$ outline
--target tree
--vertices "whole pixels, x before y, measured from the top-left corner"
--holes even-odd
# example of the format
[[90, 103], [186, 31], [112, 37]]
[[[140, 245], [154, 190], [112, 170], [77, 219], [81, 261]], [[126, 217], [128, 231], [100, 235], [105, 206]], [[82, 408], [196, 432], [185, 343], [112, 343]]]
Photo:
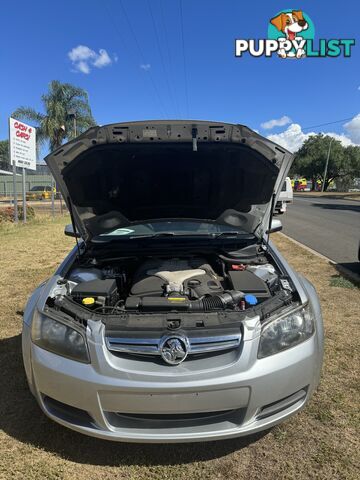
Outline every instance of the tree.
[[331, 146], [327, 174], [324, 186], [324, 190], [326, 191], [330, 183], [336, 179], [340, 179], [344, 182], [347, 178], [352, 179], [357, 176], [360, 176], [360, 147], [354, 146], [344, 147], [341, 142], [323, 134], [317, 134], [309, 137], [295, 155], [295, 159], [292, 168], [292, 172], [311, 179], [314, 190], [317, 180], [324, 181], [324, 171], [331, 141]]
[[54, 80], [49, 85], [49, 91], [41, 97], [44, 113], [38, 112], [33, 108], [21, 106], [11, 115], [15, 118], [22, 120], [31, 122], [37, 129], [37, 142], [39, 147], [47, 141], [51, 151], [59, 147], [65, 139], [69, 140], [75, 137], [74, 124], [73, 118], [75, 115], [77, 133], [80, 133], [90, 127], [95, 125], [95, 123], [88, 100], [87, 92], [83, 89], [72, 85], [68, 83], [64, 83]]
[[9, 153], [9, 144], [8, 140], [0, 140], [0, 169], [7, 170], [9, 170], [9, 161], [8, 157]]

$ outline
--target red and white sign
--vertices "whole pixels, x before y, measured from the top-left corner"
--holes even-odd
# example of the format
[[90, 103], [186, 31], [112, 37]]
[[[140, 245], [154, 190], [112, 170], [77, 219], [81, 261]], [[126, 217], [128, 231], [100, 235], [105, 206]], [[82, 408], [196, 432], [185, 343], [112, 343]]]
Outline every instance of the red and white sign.
[[32, 170], [36, 170], [36, 129], [24, 123], [12, 118], [9, 118], [9, 130], [10, 152], [10, 160], [11, 164], [15, 164], [15, 166]]

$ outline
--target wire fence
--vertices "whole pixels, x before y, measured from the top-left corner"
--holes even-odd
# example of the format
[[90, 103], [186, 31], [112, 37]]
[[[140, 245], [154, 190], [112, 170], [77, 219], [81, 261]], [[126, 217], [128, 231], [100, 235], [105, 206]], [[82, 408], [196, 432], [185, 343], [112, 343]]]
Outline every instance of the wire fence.
[[[39, 214], [53, 215], [53, 216], [66, 213], [67, 209], [66, 205], [61, 195], [56, 186], [54, 179], [46, 165], [38, 165], [35, 172], [26, 171], [25, 176], [25, 198], [27, 207], [31, 207], [37, 216]], [[0, 210], [14, 206], [14, 188], [13, 173], [1, 171], [0, 176]], [[21, 173], [16, 173], [15, 189], [18, 206], [22, 207], [23, 203], [23, 178]]]

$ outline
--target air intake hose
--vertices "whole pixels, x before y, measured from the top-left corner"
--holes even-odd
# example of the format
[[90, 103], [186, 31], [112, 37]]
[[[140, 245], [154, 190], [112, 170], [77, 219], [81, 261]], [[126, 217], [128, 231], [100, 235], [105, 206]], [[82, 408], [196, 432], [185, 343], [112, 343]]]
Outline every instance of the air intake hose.
[[223, 310], [227, 308], [232, 308], [240, 303], [240, 302], [244, 297], [245, 294], [241, 291], [231, 290], [232, 291], [227, 291], [221, 294], [205, 297], [201, 299], [190, 302], [189, 309], [193, 311], [203, 311], [207, 312], [215, 310]]

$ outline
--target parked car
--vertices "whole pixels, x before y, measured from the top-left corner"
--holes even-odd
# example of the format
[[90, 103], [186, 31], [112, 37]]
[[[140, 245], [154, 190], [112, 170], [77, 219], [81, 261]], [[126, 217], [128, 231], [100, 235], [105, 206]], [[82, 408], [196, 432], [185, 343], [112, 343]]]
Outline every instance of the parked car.
[[300, 179], [294, 181], [294, 186], [293, 190], [297, 192], [309, 191], [310, 189], [306, 180], [307, 179]]
[[293, 202], [293, 191], [290, 177], [286, 177], [279, 195], [278, 201], [276, 203], [275, 208], [275, 212], [279, 214], [282, 214], [286, 212], [287, 208], [287, 204]]
[[[30, 190], [30, 191], [26, 193], [26, 199], [27, 201], [32, 200], [47, 200], [51, 199], [51, 190], [52, 192], [51, 186], [33, 186]], [[56, 197], [56, 190], [54, 187], [54, 193]]]
[[134, 442], [180, 442], [216, 440], [251, 434], [274, 426], [304, 408], [319, 382], [323, 353], [323, 326], [318, 297], [310, 282], [291, 268], [269, 238], [269, 234], [281, 228], [281, 221], [272, 218], [272, 205], [279, 195], [293, 159], [288, 151], [242, 125], [199, 121], [144, 121], [94, 127], [50, 154], [46, 161], [68, 205], [72, 220], [65, 233], [77, 237], [78, 243], [49, 280], [40, 285], [31, 296], [25, 310], [22, 337], [23, 358], [29, 387], [44, 413], [53, 420], [76, 431], [104, 439]]

